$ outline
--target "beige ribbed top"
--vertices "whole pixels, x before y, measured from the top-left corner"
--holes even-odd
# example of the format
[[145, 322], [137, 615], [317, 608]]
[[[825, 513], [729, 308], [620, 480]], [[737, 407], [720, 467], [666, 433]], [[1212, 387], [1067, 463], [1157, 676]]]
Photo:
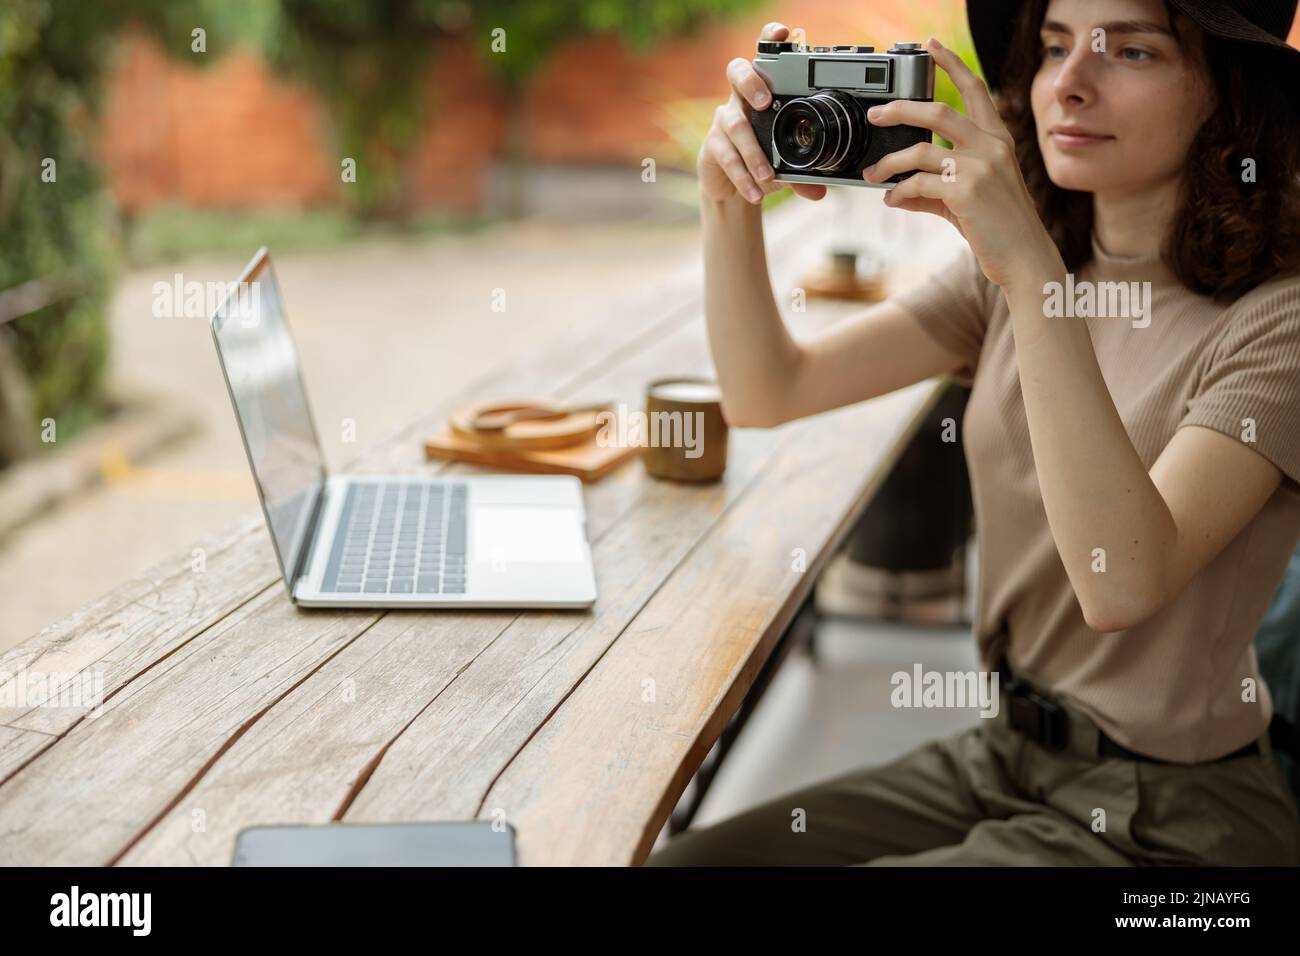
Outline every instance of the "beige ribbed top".
[[[1158, 258], [1123, 258], [1107, 255], [1093, 239], [1093, 258], [1074, 278], [1078, 281], [1151, 281], [1150, 325], [1136, 329], [1129, 318], [1061, 318], [1087, 322], [1104, 379], [1136, 450], [1149, 468], [1180, 426], [1206, 426], [1241, 440], [1254, 419], [1254, 448], [1281, 469], [1285, 479], [1257, 516], [1162, 610], [1138, 627], [1107, 635], [1087, 627], [1051, 535], [1039, 490], [1019, 381], [1009, 309], [1000, 289], [985, 278], [968, 246], [929, 282], [893, 298], [939, 342], [967, 358], [960, 377], [973, 384], [962, 438], [972, 481], [980, 564], [975, 634], [985, 666], [992, 666], [990, 650], [998, 633], [1009, 634], [1008, 660], [1096, 721], [1113, 739], [1137, 751], [1172, 761], [1193, 762], [1217, 758], [1264, 734], [1273, 708], [1258, 670], [1252, 642], [1300, 533], [1300, 275], [1273, 279], [1225, 308], [1186, 289]], [[1248, 678], [1258, 689], [1255, 701], [1243, 700]]]

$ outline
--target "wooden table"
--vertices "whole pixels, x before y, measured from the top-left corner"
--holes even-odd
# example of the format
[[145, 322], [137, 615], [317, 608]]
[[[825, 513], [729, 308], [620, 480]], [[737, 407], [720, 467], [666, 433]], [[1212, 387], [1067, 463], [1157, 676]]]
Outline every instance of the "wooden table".
[[[582, 612], [298, 610], [286, 598], [260, 513], [225, 535], [143, 574], [0, 657], [0, 716], [0, 864], [228, 864], [238, 830], [259, 823], [505, 819], [516, 827], [521, 864], [638, 864], [823, 568], [937, 394], [931, 381], [861, 405], [769, 430], [733, 430], [728, 470], [720, 484], [691, 487], [655, 481], [635, 461], [585, 490], [600, 600]], [[458, 474], [471, 469], [424, 462], [420, 442], [458, 401], [541, 389], [576, 398], [619, 398], [638, 408], [646, 382], [661, 375], [711, 372], [701, 312], [701, 270], [697, 264], [672, 277], [654, 277], [595, 328], [575, 328], [545, 353], [499, 369], [362, 457], [348, 471]], [[816, 205], [791, 201], [768, 214], [768, 235], [778, 296], [788, 305], [791, 284], [822, 251]], [[73, 674], [102, 683], [103, 707], [17, 705], [14, 682], [35, 674]], [[847, 307], [813, 305], [789, 318], [802, 333], [843, 316]]]

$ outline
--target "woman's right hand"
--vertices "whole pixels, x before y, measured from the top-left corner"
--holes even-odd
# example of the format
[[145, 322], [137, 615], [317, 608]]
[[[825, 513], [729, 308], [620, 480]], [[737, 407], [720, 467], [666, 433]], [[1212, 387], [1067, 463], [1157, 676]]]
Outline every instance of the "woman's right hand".
[[[775, 182], [772, 168], [753, 131], [750, 121], [751, 109], [770, 109], [772, 96], [768, 85], [749, 60], [737, 58], [728, 63], [727, 76], [733, 90], [728, 101], [716, 109], [711, 127], [703, 142], [697, 160], [697, 169], [703, 197], [719, 202], [739, 198], [754, 204], [761, 203], [763, 196], [789, 186], [798, 194], [815, 201], [825, 196], [826, 186], [811, 184], [789, 184]], [[790, 32], [785, 25], [773, 22], [766, 25], [760, 34], [759, 40], [785, 40]]]

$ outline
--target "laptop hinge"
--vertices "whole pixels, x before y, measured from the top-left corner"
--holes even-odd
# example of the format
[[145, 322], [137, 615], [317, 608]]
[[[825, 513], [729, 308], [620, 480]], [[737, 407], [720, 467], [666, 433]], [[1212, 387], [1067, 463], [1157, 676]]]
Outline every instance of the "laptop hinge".
[[305, 547], [299, 549], [298, 562], [292, 572], [290, 590], [291, 595], [295, 595], [297, 583], [308, 573], [316, 547], [318, 526], [325, 507], [326, 492], [328, 487], [329, 477], [327, 472], [320, 483], [320, 488], [314, 502], [305, 535]]

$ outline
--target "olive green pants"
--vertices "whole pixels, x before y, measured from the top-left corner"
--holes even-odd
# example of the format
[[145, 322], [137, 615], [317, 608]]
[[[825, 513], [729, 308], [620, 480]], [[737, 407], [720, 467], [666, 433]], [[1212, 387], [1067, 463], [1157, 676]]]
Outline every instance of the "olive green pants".
[[858, 770], [774, 800], [714, 826], [682, 833], [649, 858], [646, 865], [790, 866], [887, 865], [1300, 865], [1300, 824], [1295, 801], [1284, 783], [1265, 734], [1259, 754], [1199, 765], [1168, 765], [1097, 756], [1097, 729], [1089, 719], [1071, 709], [1069, 746], [1053, 753], [1008, 725], [1005, 692], [998, 714], [957, 735], [927, 743], [887, 765]]

